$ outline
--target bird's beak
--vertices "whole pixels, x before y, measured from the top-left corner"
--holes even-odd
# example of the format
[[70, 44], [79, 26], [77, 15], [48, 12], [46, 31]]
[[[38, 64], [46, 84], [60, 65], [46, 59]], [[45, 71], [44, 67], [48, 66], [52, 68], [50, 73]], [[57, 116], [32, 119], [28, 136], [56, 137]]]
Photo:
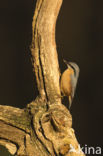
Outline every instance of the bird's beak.
[[68, 62], [67, 61], [63, 59], [63, 62], [67, 65], [70, 63]]
[[71, 64], [65, 60], [63, 58], [63, 62], [68, 66], [66, 67], [71, 68]]

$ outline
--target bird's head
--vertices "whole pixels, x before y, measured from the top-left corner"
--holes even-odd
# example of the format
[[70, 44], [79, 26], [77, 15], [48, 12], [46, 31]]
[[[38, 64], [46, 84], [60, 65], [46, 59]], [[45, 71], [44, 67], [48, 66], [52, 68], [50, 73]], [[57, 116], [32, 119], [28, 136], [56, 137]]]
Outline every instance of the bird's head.
[[72, 69], [74, 71], [74, 75], [77, 79], [78, 78], [80, 70], [78, 65], [76, 63], [72, 62], [68, 62], [65, 60], [63, 60], [65, 64], [66, 64], [68, 68]]

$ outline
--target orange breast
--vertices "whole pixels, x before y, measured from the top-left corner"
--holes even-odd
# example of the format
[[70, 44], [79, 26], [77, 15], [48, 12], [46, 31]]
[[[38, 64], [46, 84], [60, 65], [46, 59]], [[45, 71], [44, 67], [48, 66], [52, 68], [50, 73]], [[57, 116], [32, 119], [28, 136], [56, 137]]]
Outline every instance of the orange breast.
[[65, 70], [61, 77], [61, 84], [60, 82], [61, 88], [61, 92], [66, 96], [70, 96], [72, 91], [71, 79], [71, 75], [73, 75], [73, 70], [72, 69], [68, 69], [66, 70]]

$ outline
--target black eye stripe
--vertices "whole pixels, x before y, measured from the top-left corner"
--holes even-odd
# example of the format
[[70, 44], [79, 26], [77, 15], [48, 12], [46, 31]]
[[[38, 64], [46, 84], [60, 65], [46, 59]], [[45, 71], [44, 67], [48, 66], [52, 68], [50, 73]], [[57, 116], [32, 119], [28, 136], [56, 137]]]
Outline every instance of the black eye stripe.
[[73, 70], [74, 72], [75, 77], [76, 75], [76, 69], [70, 64], [69, 64]]

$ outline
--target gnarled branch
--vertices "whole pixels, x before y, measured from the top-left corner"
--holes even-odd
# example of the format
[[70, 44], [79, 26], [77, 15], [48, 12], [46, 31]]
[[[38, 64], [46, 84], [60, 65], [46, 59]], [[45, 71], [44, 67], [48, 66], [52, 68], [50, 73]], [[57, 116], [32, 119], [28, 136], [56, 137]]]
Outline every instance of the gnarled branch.
[[49, 0], [39, 0], [41, 1], [37, 1], [37, 3], [34, 16], [33, 19], [33, 25], [32, 23], [33, 29], [33, 33], [32, 44], [31, 48], [33, 59], [33, 65], [35, 70], [38, 87], [39, 92], [42, 99], [44, 96], [44, 99], [48, 100], [51, 104], [57, 101], [58, 102], [60, 103], [60, 96], [59, 77], [60, 77], [58, 61], [56, 49], [55, 38], [55, 27], [56, 21], [59, 11], [62, 1], [62, 0], [53, 0], [47, 1]]
[[20, 109], [7, 106], [0, 106], [0, 144], [8, 148], [9, 152], [16, 155], [25, 156], [55, 156], [59, 155], [68, 156], [85, 156], [80, 150], [78, 145], [78, 141], [76, 139], [74, 131], [72, 128], [72, 117], [70, 113], [67, 109], [61, 102], [61, 95], [59, 83], [60, 76], [59, 69], [57, 53], [56, 49], [55, 36], [55, 29], [56, 21], [62, 1], [63, 0], [37, 0], [36, 8], [34, 13], [32, 27], [32, 41], [31, 48], [33, 68], [35, 72], [37, 83], [39, 94], [35, 101], [33, 101], [24, 109]]

